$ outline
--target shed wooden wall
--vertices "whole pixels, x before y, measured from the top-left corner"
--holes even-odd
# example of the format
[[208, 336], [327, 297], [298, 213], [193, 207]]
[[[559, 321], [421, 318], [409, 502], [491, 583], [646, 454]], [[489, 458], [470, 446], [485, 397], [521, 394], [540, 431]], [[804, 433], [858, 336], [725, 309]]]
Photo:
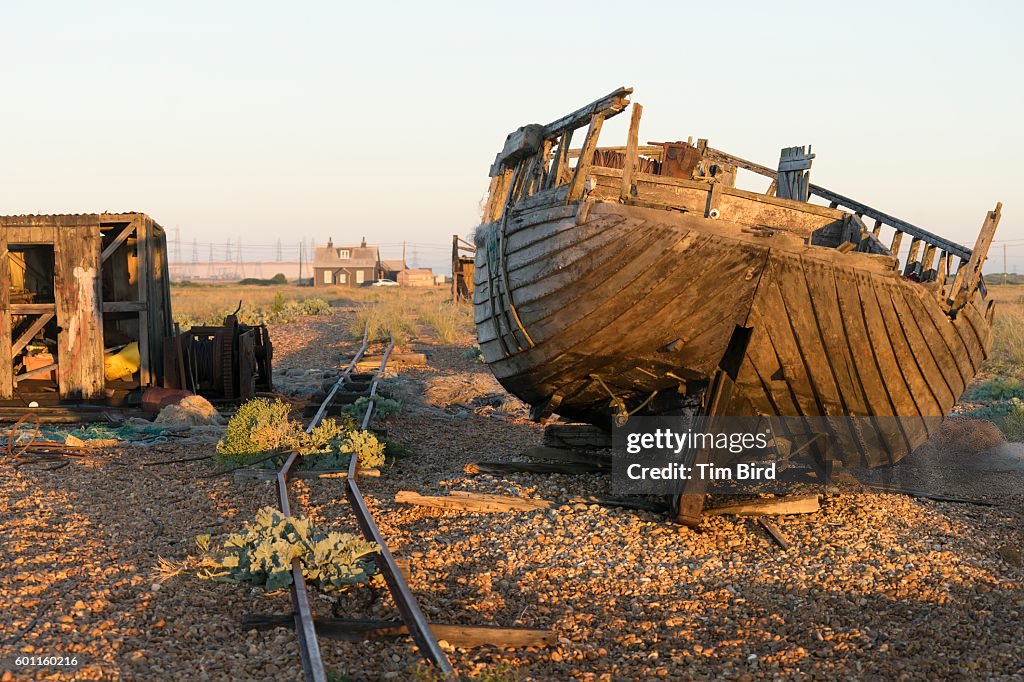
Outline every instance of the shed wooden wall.
[[[0, 400], [13, 398], [14, 379], [12, 369], [12, 315], [55, 312], [59, 329], [57, 340], [59, 396], [67, 400], [101, 399], [104, 395], [104, 313], [122, 315], [120, 326], [138, 336], [142, 359], [139, 376], [141, 386], [158, 385], [162, 368], [162, 342], [172, 331], [166, 239], [163, 229], [145, 214], [99, 214], [92, 215], [0, 216]], [[54, 253], [54, 304], [20, 306], [9, 303], [11, 278], [8, 254], [10, 245], [51, 245]], [[104, 288], [111, 300], [103, 300]], [[106, 244], [102, 230], [107, 230]]]

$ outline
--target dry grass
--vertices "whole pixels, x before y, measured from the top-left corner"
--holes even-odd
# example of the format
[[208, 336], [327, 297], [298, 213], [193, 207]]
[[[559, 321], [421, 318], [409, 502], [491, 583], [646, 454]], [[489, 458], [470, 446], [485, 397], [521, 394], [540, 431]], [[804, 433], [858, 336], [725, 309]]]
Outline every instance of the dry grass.
[[365, 327], [369, 325], [371, 340], [386, 340], [389, 333], [393, 334], [397, 343], [402, 344], [412, 337], [431, 338], [439, 343], [448, 345], [470, 343], [475, 333], [472, 316], [472, 306], [467, 303], [453, 304], [450, 300], [450, 292], [447, 288], [417, 289], [390, 288], [376, 291], [370, 296], [363, 297], [362, 306], [348, 326], [348, 333], [352, 339], [361, 339]]
[[172, 308], [176, 319], [186, 326], [192, 323], [216, 321], [226, 313], [234, 310], [241, 300], [243, 314], [270, 311], [282, 300], [300, 302], [312, 299], [322, 299], [337, 307], [358, 309], [346, 324], [347, 335], [356, 340], [361, 339], [365, 328], [369, 325], [371, 340], [384, 341], [392, 332], [399, 345], [414, 337], [432, 339], [441, 344], [470, 344], [475, 333], [471, 303], [453, 304], [450, 299], [450, 289], [446, 287], [414, 288], [386, 287], [302, 287], [295, 285], [265, 286], [232, 284], [177, 285], [172, 287]]
[[1024, 375], [1024, 285], [995, 285], [989, 287], [990, 297], [996, 301], [996, 307], [992, 354], [987, 368], [999, 374], [1018, 376]]

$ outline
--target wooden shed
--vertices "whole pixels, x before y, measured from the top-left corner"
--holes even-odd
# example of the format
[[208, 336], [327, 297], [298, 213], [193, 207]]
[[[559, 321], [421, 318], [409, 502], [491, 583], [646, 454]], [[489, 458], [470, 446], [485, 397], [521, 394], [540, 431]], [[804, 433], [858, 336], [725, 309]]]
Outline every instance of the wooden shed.
[[[161, 384], [163, 338], [172, 334], [165, 231], [144, 213], [111, 214], [0, 216], [0, 405], [25, 405], [30, 399], [46, 405], [62, 401], [112, 401], [134, 389]], [[122, 365], [121, 375], [112, 380], [108, 362], [117, 352], [128, 358]]]

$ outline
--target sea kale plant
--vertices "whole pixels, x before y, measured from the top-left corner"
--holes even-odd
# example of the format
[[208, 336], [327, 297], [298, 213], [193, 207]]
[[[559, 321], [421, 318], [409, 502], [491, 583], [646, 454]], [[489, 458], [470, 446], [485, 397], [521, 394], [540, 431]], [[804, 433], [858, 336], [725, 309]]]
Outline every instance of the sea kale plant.
[[368, 542], [355, 534], [334, 532], [324, 533], [316, 529], [309, 520], [286, 516], [272, 507], [264, 507], [258, 511], [252, 523], [246, 523], [241, 533], [230, 535], [218, 551], [209, 551], [210, 535], [197, 536], [197, 546], [205, 553], [199, 564], [199, 577], [224, 582], [247, 583], [270, 590], [288, 587], [294, 582], [291, 571], [293, 559], [299, 559], [305, 580], [325, 592], [342, 592], [356, 585], [367, 582], [377, 569], [370, 556], [380, 549], [375, 543]]
[[215, 461], [226, 469], [255, 464], [279, 454], [295, 451], [302, 455], [307, 465], [344, 464], [353, 453], [357, 453], [363, 467], [374, 468], [383, 465], [385, 445], [371, 434], [358, 431], [351, 417], [343, 415], [338, 419], [326, 418], [308, 434], [299, 422], [290, 418], [290, 406], [282, 401], [256, 398], [241, 405], [229, 421], [225, 435], [216, 446]]

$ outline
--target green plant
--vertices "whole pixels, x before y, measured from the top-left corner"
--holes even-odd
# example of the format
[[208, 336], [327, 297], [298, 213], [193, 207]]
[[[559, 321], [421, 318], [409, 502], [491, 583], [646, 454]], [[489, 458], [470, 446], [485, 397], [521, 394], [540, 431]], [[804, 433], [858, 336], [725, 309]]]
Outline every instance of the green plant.
[[[374, 397], [375, 404], [374, 411], [374, 417], [384, 418], [399, 413], [402, 407], [401, 402], [396, 400], [379, 396]], [[358, 397], [355, 402], [345, 406], [344, 413], [356, 419], [362, 419], [366, 412], [369, 400], [366, 396]]]
[[[248, 583], [270, 590], [291, 586], [293, 579], [291, 571], [293, 559], [299, 559], [305, 580], [326, 592], [340, 592], [367, 581], [376, 569], [369, 556], [379, 550], [378, 546], [353, 534], [332, 532], [319, 533], [309, 520], [286, 516], [272, 507], [264, 507], [258, 511], [252, 524], [246, 523], [242, 531], [227, 538], [219, 551], [207, 553], [200, 562], [199, 578], [238, 583]], [[199, 536], [195, 539], [201, 551], [209, 552], [209, 536]]]
[[304, 455], [314, 455], [331, 451], [335, 444], [343, 439], [352, 427], [351, 419], [344, 419], [340, 422], [329, 417], [307, 434], [300, 423], [290, 418], [290, 406], [279, 399], [273, 401], [263, 398], [256, 398], [241, 405], [229, 421], [224, 437], [217, 443], [214, 461], [225, 468], [235, 468], [255, 463], [272, 453], [295, 450]]
[[1016, 442], [1024, 441], [1024, 401], [1017, 397], [1013, 397], [1009, 402], [1009, 407], [1008, 412], [1001, 425], [1001, 428], [1008, 440]]
[[[252, 325], [289, 323], [305, 316], [322, 315], [331, 313], [331, 305], [321, 298], [309, 298], [299, 301], [285, 298], [281, 292], [277, 292], [268, 309], [251, 306], [243, 304], [236, 315], [241, 323]], [[210, 310], [200, 315], [176, 314], [174, 319], [184, 330], [194, 326], [222, 326], [225, 317], [235, 312], [235, 307], [228, 309]]]
[[966, 398], [972, 401], [984, 402], [1008, 400], [1014, 398], [1024, 398], [1024, 380], [1014, 377], [997, 377], [978, 386], [967, 393]]
[[285, 308], [285, 301], [284, 297], [282, 293], [278, 292], [275, 296], [274, 300], [271, 306], [271, 314], [279, 314], [283, 312]]
[[364, 431], [351, 431], [345, 439], [345, 447], [347, 451], [357, 455], [361, 466], [368, 468], [378, 468], [384, 465], [386, 446], [372, 434]]

